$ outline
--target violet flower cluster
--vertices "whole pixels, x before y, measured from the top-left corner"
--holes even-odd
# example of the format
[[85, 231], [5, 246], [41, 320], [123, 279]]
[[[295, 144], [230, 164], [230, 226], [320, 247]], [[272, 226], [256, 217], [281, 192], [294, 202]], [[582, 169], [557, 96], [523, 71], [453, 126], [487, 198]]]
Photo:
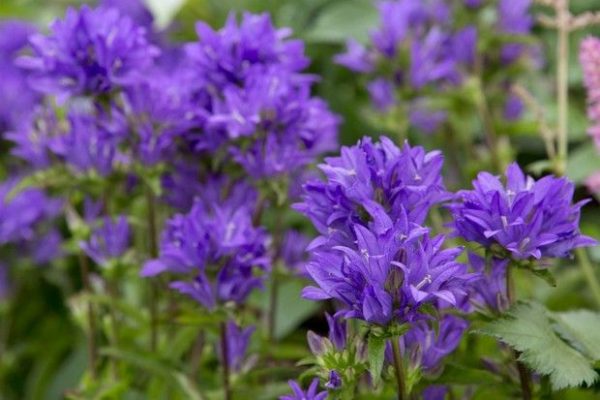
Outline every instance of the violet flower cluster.
[[400, 324], [421, 319], [423, 304], [459, 306], [466, 297], [470, 284], [477, 278], [467, 271], [467, 267], [455, 260], [463, 249], [457, 248], [443, 249], [443, 236], [430, 236], [428, 228], [419, 225], [424, 221], [430, 206], [447, 198], [440, 175], [442, 156], [437, 152], [427, 153], [420, 147], [411, 148], [407, 143], [401, 150], [385, 137], [378, 143], [373, 143], [367, 138], [352, 147], [343, 148], [341, 157], [328, 158], [321, 167], [327, 180], [307, 182], [304, 201], [295, 207], [310, 218], [321, 234], [311, 245], [312, 258], [307, 267], [307, 272], [317, 285], [308, 287], [303, 291], [303, 297], [314, 300], [335, 299], [342, 305], [337, 314], [349, 318], [357, 318], [376, 325], [387, 326], [393, 323]]

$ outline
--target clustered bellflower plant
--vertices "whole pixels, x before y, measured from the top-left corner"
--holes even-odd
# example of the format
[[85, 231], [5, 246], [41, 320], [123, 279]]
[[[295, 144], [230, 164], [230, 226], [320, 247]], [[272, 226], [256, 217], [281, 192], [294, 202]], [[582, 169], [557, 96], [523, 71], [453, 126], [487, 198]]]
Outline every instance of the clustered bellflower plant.
[[[325, 0], [316, 5], [284, 0], [253, 12], [187, 4], [169, 20], [154, 13], [143, 0], [101, 0], [78, 6], [58, 5], [47, 12], [57, 18], [47, 25], [17, 20], [0, 20], [0, 375], [0, 399], [40, 398], [263, 399], [299, 400], [523, 398], [577, 397], [597, 384], [599, 355], [594, 349], [600, 314], [591, 310], [600, 300], [600, 285], [593, 267], [598, 260], [595, 221], [598, 206], [577, 187], [585, 183], [592, 194], [600, 193], [595, 160], [580, 172], [582, 154], [589, 158], [589, 141], [599, 145], [600, 41], [592, 36], [581, 41], [580, 54], [590, 123], [589, 136], [567, 138], [571, 95], [578, 78], [568, 70], [569, 33], [600, 21], [597, 13], [572, 14], [567, 0], [533, 2], [529, 0], [384, 0], [362, 5]], [[557, 57], [543, 56], [541, 28], [557, 29]], [[554, 69], [544, 59], [557, 61], [553, 86], [544, 81]], [[557, 106], [551, 103], [547, 87], [557, 88]], [[353, 16], [350, 32], [337, 23]], [[556, 107], [557, 123], [545, 119]], [[591, 308], [566, 311], [572, 303]]]

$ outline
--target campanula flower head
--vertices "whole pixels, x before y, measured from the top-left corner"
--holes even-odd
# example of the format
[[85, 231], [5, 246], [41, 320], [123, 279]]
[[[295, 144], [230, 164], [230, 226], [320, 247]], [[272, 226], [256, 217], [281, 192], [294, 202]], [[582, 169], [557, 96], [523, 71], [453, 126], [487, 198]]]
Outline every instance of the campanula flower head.
[[600, 39], [593, 37], [588, 37], [581, 42], [580, 53], [580, 61], [582, 66], [584, 81], [587, 91], [587, 102], [588, 106], [587, 111], [588, 117], [592, 125], [588, 132], [593, 139], [600, 152]]
[[442, 249], [443, 237], [430, 237], [426, 229], [394, 222], [382, 212], [371, 229], [359, 224], [353, 225], [357, 244], [348, 246], [334, 246], [330, 249], [316, 250], [306, 270], [317, 285], [305, 288], [302, 294], [305, 298], [313, 300], [336, 299], [344, 305], [338, 314], [347, 318], [357, 318], [376, 325], [386, 326], [394, 322], [403, 323], [421, 319], [420, 307], [425, 304], [435, 304], [441, 303], [451, 306], [458, 306], [464, 299], [475, 276], [468, 273], [466, 266], [456, 261], [456, 257], [462, 252], [461, 248]]
[[312, 162], [322, 153], [336, 148], [339, 118], [333, 114], [322, 99], [311, 96], [311, 86], [316, 78], [302, 73], [309, 61], [304, 54], [304, 47], [301, 41], [288, 39], [291, 33], [290, 29], [276, 29], [267, 14], [257, 15], [245, 13], [238, 24], [233, 13], [221, 30], [215, 31], [202, 22], [197, 25], [198, 42], [187, 45], [184, 73], [190, 77], [182, 83], [192, 92], [188, 97], [193, 106], [189, 110], [193, 123], [186, 136], [197, 151], [217, 151], [224, 148], [233, 161], [242, 166], [247, 173], [256, 178], [263, 178], [294, 172]]
[[264, 272], [270, 268], [270, 262], [267, 251], [270, 240], [264, 229], [255, 227], [252, 221], [252, 214], [256, 196], [251, 189], [240, 184], [237, 188], [245, 187], [240, 191], [248, 194], [242, 203], [238, 198], [226, 198], [219, 201], [205, 201], [198, 199], [187, 214], [178, 214], [169, 220], [163, 233], [159, 257], [146, 263], [142, 271], [143, 276], [152, 276], [167, 272], [174, 274], [191, 275], [193, 279], [176, 281], [170, 284], [172, 288], [191, 297], [208, 309], [213, 309], [220, 303], [231, 302], [242, 303], [253, 289], [262, 287], [264, 275], [257, 274], [257, 270]]
[[278, 398], [281, 400], [323, 400], [327, 399], [328, 394], [326, 391], [318, 392], [319, 382], [319, 378], [314, 378], [306, 392], [304, 391], [299, 384], [295, 381], [290, 381], [288, 382], [293, 392], [291, 395], [285, 395]]
[[[497, 5], [498, 17], [498, 29], [501, 33], [511, 35], [525, 35], [530, 33], [534, 20], [529, 10], [532, 0], [500, 0]], [[505, 64], [509, 64], [517, 60], [527, 50], [527, 46], [521, 43], [508, 43], [501, 47], [501, 61]]]
[[101, 7], [93, 9], [83, 6], [78, 10], [72, 8], [68, 9], [64, 18], [53, 23], [48, 36], [40, 34], [33, 35], [30, 40], [33, 54], [19, 59], [21, 66], [31, 71], [31, 86], [41, 92], [55, 95], [62, 100], [69, 96], [78, 95], [99, 95], [106, 94], [118, 88], [136, 83], [142, 78], [144, 73], [152, 64], [154, 58], [159, 54], [159, 50], [148, 42], [146, 35], [146, 28], [137, 26], [130, 17], [121, 15], [117, 9]]
[[473, 285], [473, 291], [469, 299], [476, 309], [485, 310], [489, 310], [495, 313], [506, 311], [510, 306], [506, 290], [506, 271], [510, 260], [491, 257], [486, 261], [486, 259], [474, 253], [470, 252], [468, 255], [469, 263], [474, 272], [480, 275], [480, 281], [477, 285]]
[[[409, 360], [411, 369], [419, 369], [424, 373], [428, 375], [435, 375], [439, 373], [442, 366], [443, 359], [454, 351], [458, 346], [463, 335], [469, 326], [467, 321], [453, 315], [445, 315], [440, 319], [438, 328], [434, 329], [428, 321], [419, 321], [413, 324], [408, 332], [399, 339], [401, 350]], [[391, 347], [388, 345], [386, 352], [386, 359], [392, 360]]]
[[506, 184], [502, 183], [498, 177], [485, 172], [481, 172], [473, 183], [474, 189], [461, 191], [457, 195], [458, 201], [451, 206], [456, 234], [468, 241], [476, 242], [497, 253], [509, 255], [516, 259], [538, 259], [542, 257], [567, 257], [574, 248], [596, 244], [595, 240], [581, 234], [579, 230], [580, 209], [587, 201], [572, 204], [575, 185], [566, 178], [547, 176], [536, 181], [531, 177], [525, 175], [517, 164], [513, 163], [505, 170]]
[[28, 86], [26, 73], [15, 64], [15, 59], [28, 42], [28, 37], [36, 31], [34, 27], [24, 22], [7, 20], [0, 22], [0, 74], [1, 78], [0, 83], [0, 135], [18, 128], [18, 127], [40, 100], [40, 96]]
[[125, 216], [120, 216], [115, 220], [106, 217], [100, 226], [94, 229], [89, 240], [85, 242], [81, 243], [81, 248], [94, 262], [103, 267], [107, 266], [109, 262], [123, 256], [129, 248], [131, 237], [130, 227]]
[[392, 220], [401, 221], [406, 225], [423, 223], [431, 206], [439, 203], [449, 198], [443, 184], [441, 173], [443, 158], [440, 152], [427, 152], [421, 147], [412, 147], [407, 143], [400, 149], [388, 137], [381, 137], [380, 142], [374, 142], [366, 136], [357, 145], [350, 147], [342, 147], [340, 156], [327, 158], [320, 168], [325, 176], [325, 181], [313, 180], [306, 183], [303, 202], [295, 205], [296, 209], [309, 217], [322, 236], [313, 243], [313, 247], [322, 242], [346, 244], [354, 242], [355, 224], [370, 225], [375, 214], [387, 213]]

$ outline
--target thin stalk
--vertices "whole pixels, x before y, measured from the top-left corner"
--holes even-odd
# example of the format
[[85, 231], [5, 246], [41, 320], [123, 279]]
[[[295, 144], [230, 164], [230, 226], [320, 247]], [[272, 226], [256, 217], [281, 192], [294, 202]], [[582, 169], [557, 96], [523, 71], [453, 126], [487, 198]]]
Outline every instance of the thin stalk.
[[[86, 335], [88, 358], [88, 366], [91, 377], [95, 379], [97, 375], [97, 365], [98, 353], [96, 339], [96, 321], [94, 308], [91, 302], [88, 302], [87, 309], [87, 320], [89, 333]], [[90, 278], [90, 269], [89, 262], [85, 254], [79, 251], [79, 262], [82, 279], [86, 293], [91, 294], [92, 290]]]
[[390, 340], [393, 352], [393, 358], [395, 375], [397, 383], [398, 400], [407, 400], [409, 399], [406, 386], [405, 378], [405, 374], [402, 357], [399, 346], [398, 342], [398, 338], [392, 338]]
[[592, 266], [586, 250], [581, 248], [577, 248], [575, 252], [582, 270], [589, 285], [595, 300], [600, 309], [600, 284]]
[[[518, 371], [523, 400], [532, 400], [532, 382], [531, 375], [527, 367], [523, 363], [519, 361], [519, 352], [513, 349], [513, 357]], [[506, 270], [506, 289], [508, 301], [511, 306], [515, 303], [515, 299], [514, 280], [512, 274], [512, 267], [509, 263]]]
[[[112, 330], [112, 345], [115, 349], [119, 347], [120, 342], [117, 317], [115, 311], [115, 302], [119, 295], [118, 284], [114, 281], [109, 279], [106, 283], [108, 291], [110, 298], [110, 302], [109, 317], [111, 322]], [[119, 374], [119, 363], [117, 358], [113, 357], [110, 359], [112, 360], [111, 365], [113, 377], [118, 380]]]
[[564, 174], [566, 168], [568, 153], [568, 80], [569, 58], [569, 34], [570, 30], [569, 25], [570, 21], [569, 4], [569, 0], [557, 0], [556, 5], [556, 16], [558, 24], [557, 57], [557, 78], [556, 82], [557, 86], [558, 108], [558, 129], [557, 133], [558, 149], [558, 171], [560, 175]]
[[225, 322], [221, 322], [220, 327], [220, 343], [221, 349], [222, 369], [223, 377], [222, 375], [224, 394], [224, 400], [232, 400], [232, 390], [230, 382], [230, 378], [229, 357], [229, 351], [227, 339], [226, 324]]
[[500, 160], [498, 156], [498, 137], [494, 126], [494, 122], [488, 105], [482, 78], [481, 79], [483, 68], [483, 61], [481, 57], [477, 57], [475, 66], [476, 72], [479, 77], [479, 98], [477, 102], [477, 109], [483, 123], [485, 134], [485, 141], [490, 153], [492, 165], [495, 170], [499, 172], [502, 168]]
[[268, 316], [268, 336], [270, 343], [275, 339], [276, 317], [277, 311], [278, 291], [279, 293], [278, 286], [277, 271], [273, 270], [271, 274], [272, 277], [270, 289], [269, 303]]
[[[149, 246], [150, 256], [154, 258], [158, 257], [157, 231], [156, 214], [156, 200], [151, 188], [148, 187], [146, 192], [147, 208], [147, 220], [149, 240]], [[150, 281], [150, 297], [149, 302], [151, 331], [150, 346], [152, 351], [156, 350], [157, 344], [158, 311], [158, 291], [155, 283]]]

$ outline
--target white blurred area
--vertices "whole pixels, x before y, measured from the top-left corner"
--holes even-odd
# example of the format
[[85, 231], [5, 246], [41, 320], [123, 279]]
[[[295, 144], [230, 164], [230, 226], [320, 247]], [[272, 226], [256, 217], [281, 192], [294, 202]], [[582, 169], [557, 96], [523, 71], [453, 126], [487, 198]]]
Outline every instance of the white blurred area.
[[173, 18], [177, 12], [181, 7], [186, 0], [144, 0], [148, 7], [151, 11], [154, 16], [157, 27], [162, 28], [166, 27]]

